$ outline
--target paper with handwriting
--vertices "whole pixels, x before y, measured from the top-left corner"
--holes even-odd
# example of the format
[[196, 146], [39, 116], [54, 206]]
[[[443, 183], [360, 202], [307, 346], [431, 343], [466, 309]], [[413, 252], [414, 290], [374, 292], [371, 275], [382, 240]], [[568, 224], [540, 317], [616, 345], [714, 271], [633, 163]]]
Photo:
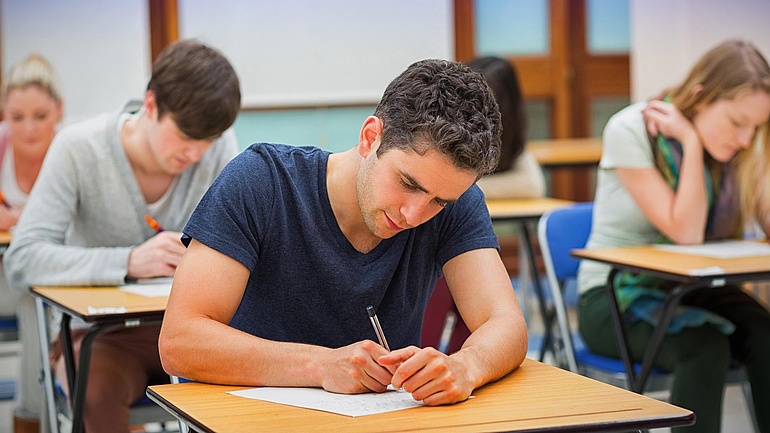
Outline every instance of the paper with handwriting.
[[340, 394], [328, 392], [320, 388], [268, 387], [260, 387], [245, 390], [228, 392], [232, 395], [300, 407], [324, 411], [353, 417], [357, 417], [406, 409], [423, 405], [422, 401], [417, 401], [412, 398], [411, 394], [403, 391], [390, 390], [382, 393]]

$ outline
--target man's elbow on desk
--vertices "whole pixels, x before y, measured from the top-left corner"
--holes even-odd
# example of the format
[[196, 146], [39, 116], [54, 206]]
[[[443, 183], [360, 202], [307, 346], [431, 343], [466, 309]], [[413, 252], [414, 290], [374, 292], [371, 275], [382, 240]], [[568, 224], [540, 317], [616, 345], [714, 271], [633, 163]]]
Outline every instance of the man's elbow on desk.
[[184, 360], [185, 349], [183, 344], [180, 344], [180, 338], [176, 338], [173, 332], [168, 330], [165, 324], [161, 329], [158, 345], [159, 353], [162, 367], [169, 375], [183, 377], [187, 377]]

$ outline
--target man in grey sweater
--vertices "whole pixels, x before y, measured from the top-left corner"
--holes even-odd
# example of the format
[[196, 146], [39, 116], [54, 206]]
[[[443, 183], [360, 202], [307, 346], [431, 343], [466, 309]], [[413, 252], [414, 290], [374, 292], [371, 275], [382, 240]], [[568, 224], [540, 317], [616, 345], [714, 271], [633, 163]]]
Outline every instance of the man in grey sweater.
[[[25, 291], [32, 285], [119, 285], [130, 279], [172, 276], [185, 250], [180, 240], [180, 232], [205, 191], [224, 166], [238, 152], [231, 126], [240, 108], [240, 89], [238, 79], [231, 65], [218, 51], [194, 41], [180, 41], [166, 48], [155, 63], [142, 106], [136, 114], [124, 109], [73, 125], [61, 131], [52, 144], [39, 177], [17, 226], [12, 244], [4, 258], [9, 282], [15, 289]], [[159, 325], [104, 333], [94, 342], [84, 415], [88, 433], [129, 431], [128, 418], [130, 405], [142, 396], [149, 381], [164, 375], [158, 356], [157, 343]], [[84, 332], [76, 329], [73, 334], [76, 354]], [[25, 344], [33, 344], [34, 330], [25, 329]], [[63, 361], [59, 359], [56, 366], [57, 376], [64, 379]], [[149, 225], [146, 216], [157, 222], [164, 230]]]

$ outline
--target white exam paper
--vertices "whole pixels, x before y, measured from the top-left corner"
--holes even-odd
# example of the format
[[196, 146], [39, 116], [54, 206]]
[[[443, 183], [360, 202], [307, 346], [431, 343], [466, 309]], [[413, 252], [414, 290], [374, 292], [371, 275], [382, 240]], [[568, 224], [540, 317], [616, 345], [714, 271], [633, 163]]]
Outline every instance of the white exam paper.
[[119, 287], [119, 290], [147, 297], [160, 297], [169, 296], [173, 279], [169, 277], [170, 278], [162, 278], [139, 280], [135, 283], [123, 285]]
[[423, 405], [422, 401], [417, 401], [412, 398], [411, 394], [403, 391], [389, 391], [381, 393], [347, 394], [339, 394], [328, 392], [320, 388], [268, 387], [261, 387], [244, 390], [228, 392], [232, 395], [300, 407], [318, 410], [355, 417], [406, 409]]
[[732, 258], [747, 257], [770, 255], [770, 244], [752, 241], [720, 241], [716, 242], [710, 242], [698, 245], [655, 245], [656, 248], [666, 251], [677, 253], [700, 256], [724, 259]]

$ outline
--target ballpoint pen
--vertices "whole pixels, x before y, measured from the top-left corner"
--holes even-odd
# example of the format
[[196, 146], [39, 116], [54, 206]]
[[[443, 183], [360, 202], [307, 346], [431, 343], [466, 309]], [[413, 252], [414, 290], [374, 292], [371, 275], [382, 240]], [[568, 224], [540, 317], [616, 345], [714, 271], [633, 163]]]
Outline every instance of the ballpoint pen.
[[149, 215], [146, 214], [144, 217], [149, 226], [153, 228], [157, 233], [164, 231], [164, 229], [160, 226], [158, 222]]
[[379, 341], [379, 344], [387, 350], [390, 351], [390, 349], [387, 342], [380, 324], [373, 306], [369, 305], [366, 309], [375, 332]]

